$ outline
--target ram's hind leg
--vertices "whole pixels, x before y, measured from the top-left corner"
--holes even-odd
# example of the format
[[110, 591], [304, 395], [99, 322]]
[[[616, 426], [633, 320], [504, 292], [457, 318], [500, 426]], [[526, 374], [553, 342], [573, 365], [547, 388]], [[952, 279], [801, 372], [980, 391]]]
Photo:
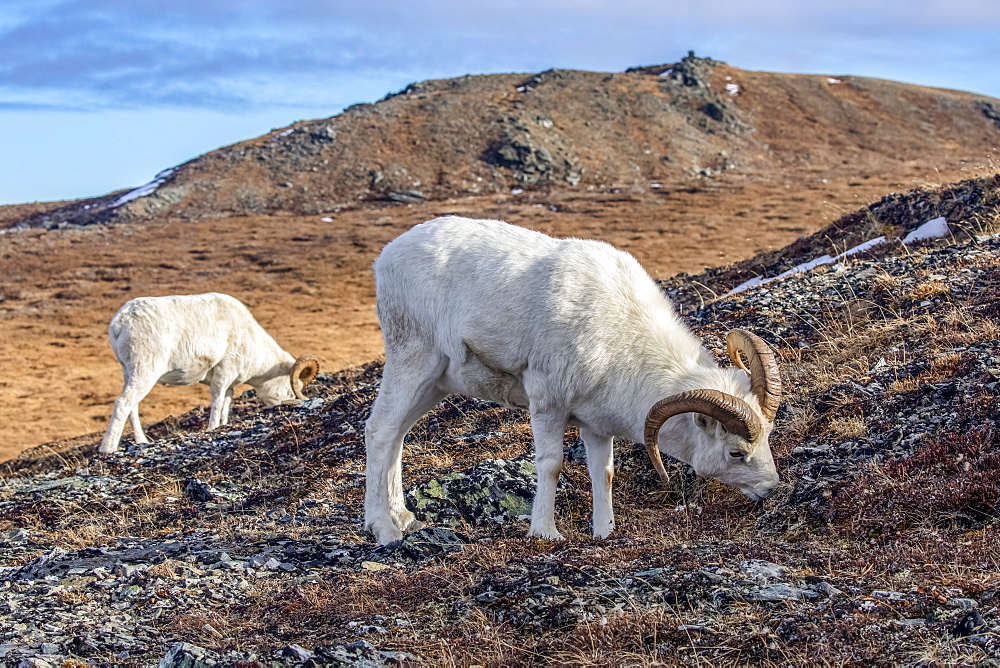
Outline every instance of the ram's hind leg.
[[133, 436], [136, 443], [148, 443], [150, 442], [143, 430], [140, 419], [138, 402], [133, 408], [130, 415], [133, 432]]
[[402, 490], [401, 463], [403, 439], [415, 422], [447, 394], [441, 390], [439, 381], [447, 365], [446, 358], [428, 355], [410, 356], [406, 361], [415, 363], [401, 363], [392, 358], [387, 359], [379, 392], [366, 425], [366, 472], [365, 525], [374, 535], [380, 545], [402, 538], [402, 533], [414, 520], [413, 513], [406, 508]]
[[612, 498], [612, 483], [614, 472], [613, 447], [613, 437], [593, 432], [581, 427], [580, 434], [585, 444], [587, 456], [587, 463], [591, 481], [593, 516], [593, 536], [605, 538], [613, 531], [615, 525]]
[[[116, 400], [108, 426], [98, 451], [105, 454], [115, 452], [119, 449], [119, 445], [126, 421], [131, 417], [134, 428], [138, 423], [138, 407], [139, 403], [155, 385], [158, 376], [147, 374], [135, 374], [126, 378], [121, 396]], [[140, 425], [135, 434], [136, 443], [148, 442]]]

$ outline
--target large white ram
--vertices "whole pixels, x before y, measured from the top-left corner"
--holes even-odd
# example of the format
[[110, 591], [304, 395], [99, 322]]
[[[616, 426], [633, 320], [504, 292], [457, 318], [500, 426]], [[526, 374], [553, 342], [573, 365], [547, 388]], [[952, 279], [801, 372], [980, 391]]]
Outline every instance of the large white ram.
[[697, 472], [736, 486], [751, 499], [763, 499], [779, 481], [768, 442], [782, 389], [774, 353], [758, 336], [739, 329], [727, 334], [728, 351], [737, 368], [721, 368], [678, 316], [669, 300], [632, 255], [599, 241], [555, 238], [498, 221], [443, 217], [416, 226], [387, 245], [375, 263], [378, 315], [385, 343], [386, 359], [382, 382], [366, 426], [367, 463], [365, 524], [380, 544], [398, 539], [415, 518], [404, 504], [401, 475], [402, 440], [416, 420], [451, 391], [529, 409], [538, 479], [528, 535], [561, 539], [554, 520], [554, 495], [563, 460], [563, 437], [567, 424], [578, 425], [585, 445], [593, 493], [593, 535], [605, 538], [614, 528], [611, 490], [614, 436], [645, 443], [655, 467], [665, 477], [659, 450], [692, 465]]
[[105, 453], [117, 452], [126, 420], [130, 415], [136, 443], [148, 442], [140, 424], [138, 404], [156, 384], [175, 385], [207, 384], [210, 388], [211, 404], [207, 428], [211, 430], [228, 422], [234, 386], [247, 383], [256, 389], [258, 397], [268, 406], [305, 400], [302, 388], [316, 378], [319, 368], [317, 358], [310, 356], [294, 357], [282, 349], [257, 322], [245, 305], [233, 297], [218, 293], [203, 294], [137, 298], [129, 301], [113, 316], [109, 326], [109, 340], [123, 371], [124, 387], [115, 405], [99, 451]]

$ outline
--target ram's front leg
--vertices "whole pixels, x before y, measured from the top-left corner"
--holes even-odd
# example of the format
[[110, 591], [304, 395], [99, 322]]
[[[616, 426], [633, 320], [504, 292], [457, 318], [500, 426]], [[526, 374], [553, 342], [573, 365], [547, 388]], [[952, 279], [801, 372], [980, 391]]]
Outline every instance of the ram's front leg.
[[613, 437], [597, 433], [581, 428], [580, 434], [585, 444], [587, 455], [587, 463], [592, 487], [593, 523], [593, 533], [595, 537], [606, 538], [615, 527], [612, 497], [612, 483], [614, 472], [613, 445]]
[[213, 377], [210, 385], [211, 395], [211, 401], [209, 418], [207, 426], [207, 430], [213, 430], [228, 422], [228, 407], [231, 403], [233, 395], [233, 383], [228, 378], [224, 380], [221, 378], [222, 374], [216, 372]]
[[535, 461], [537, 472], [537, 487], [532, 509], [531, 519], [528, 535], [544, 538], [560, 540], [564, 538], [557, 529], [554, 520], [556, 490], [563, 463], [563, 439], [566, 423], [566, 418], [532, 414], [531, 421], [535, 450]]

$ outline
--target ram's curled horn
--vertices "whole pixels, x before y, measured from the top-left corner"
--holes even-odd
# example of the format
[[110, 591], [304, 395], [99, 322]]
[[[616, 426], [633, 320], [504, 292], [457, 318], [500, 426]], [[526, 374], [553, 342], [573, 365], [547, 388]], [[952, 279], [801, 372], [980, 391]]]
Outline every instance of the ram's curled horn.
[[319, 363], [317, 357], [310, 355], [301, 355], [295, 362], [289, 374], [293, 393], [298, 399], [303, 400], [307, 399], [303, 392], [303, 388], [315, 380], [319, 372]]
[[726, 430], [752, 443], [756, 441], [762, 432], [762, 426], [759, 418], [749, 404], [737, 397], [717, 390], [702, 389], [683, 392], [667, 397], [654, 404], [647, 414], [644, 430], [644, 438], [647, 451], [654, 467], [663, 479], [667, 477], [658, 448], [658, 431], [669, 418], [682, 413], [695, 412], [703, 414], [719, 421]]
[[[726, 339], [728, 353], [734, 364], [748, 372], [751, 378], [751, 388], [760, 405], [762, 413], [767, 420], [773, 421], [779, 406], [782, 390], [780, 375], [774, 350], [760, 337], [746, 330], [736, 329], [728, 332]], [[749, 363], [748, 369], [739, 353], [745, 355]]]

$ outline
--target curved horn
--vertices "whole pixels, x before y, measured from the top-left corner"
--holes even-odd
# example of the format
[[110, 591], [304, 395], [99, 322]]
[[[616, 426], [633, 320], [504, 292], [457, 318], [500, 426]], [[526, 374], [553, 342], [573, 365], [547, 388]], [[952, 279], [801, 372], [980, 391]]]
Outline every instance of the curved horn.
[[[746, 330], [736, 329], [728, 332], [726, 339], [728, 352], [734, 364], [750, 374], [752, 392], [758, 400], [764, 417], [769, 421], [773, 421], [779, 406], [782, 388], [775, 351], [760, 337]], [[745, 355], [749, 363], [749, 370], [744, 363], [739, 353]]]
[[307, 399], [303, 392], [303, 388], [315, 380], [319, 372], [319, 363], [317, 357], [310, 355], [301, 355], [294, 363], [289, 374], [293, 393], [295, 397], [301, 400]]
[[734, 396], [717, 390], [703, 389], [683, 392], [667, 397], [655, 403], [646, 416], [644, 435], [647, 452], [654, 467], [663, 479], [667, 477], [658, 448], [658, 431], [668, 419], [682, 413], [695, 412], [703, 414], [719, 421], [726, 430], [750, 442], [755, 442], [762, 432], [762, 428], [759, 417], [745, 401]]

